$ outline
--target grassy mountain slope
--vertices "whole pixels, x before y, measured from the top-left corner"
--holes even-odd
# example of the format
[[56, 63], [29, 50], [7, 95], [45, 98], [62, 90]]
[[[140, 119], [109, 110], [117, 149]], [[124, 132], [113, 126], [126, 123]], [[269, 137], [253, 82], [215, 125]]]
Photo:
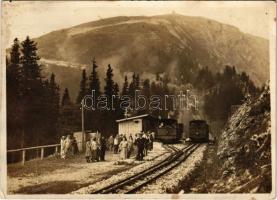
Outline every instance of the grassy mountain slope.
[[115, 17], [91, 22], [49, 33], [36, 39], [38, 44], [39, 54], [42, 58], [54, 61], [64, 61], [89, 66], [93, 57], [96, 58], [101, 67], [100, 71], [106, 70], [106, 65], [110, 63], [121, 74], [127, 71], [131, 71], [144, 72], [153, 74], [157, 73], [166, 72], [173, 76], [180, 72], [187, 67], [209, 66], [215, 72], [220, 70], [227, 64], [235, 65], [238, 70], [247, 72], [256, 84], [260, 85], [266, 81], [269, 77], [269, 44], [267, 40], [247, 34], [241, 32], [235, 27], [217, 22], [209, 19], [198, 17], [191, 17], [173, 14], [148, 17]]

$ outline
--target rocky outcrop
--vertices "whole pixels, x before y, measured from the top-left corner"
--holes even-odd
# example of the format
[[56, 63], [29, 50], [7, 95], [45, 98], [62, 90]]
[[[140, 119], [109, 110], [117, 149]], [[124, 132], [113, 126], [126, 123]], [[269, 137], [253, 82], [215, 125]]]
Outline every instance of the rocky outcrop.
[[229, 192], [233, 193], [256, 192], [271, 192], [271, 138], [270, 103], [270, 96], [269, 87], [266, 87], [259, 97], [249, 97], [237, 110], [230, 118], [218, 142], [219, 146], [218, 145], [217, 155], [222, 163], [220, 173], [222, 174], [220, 179], [216, 181], [211, 192]]

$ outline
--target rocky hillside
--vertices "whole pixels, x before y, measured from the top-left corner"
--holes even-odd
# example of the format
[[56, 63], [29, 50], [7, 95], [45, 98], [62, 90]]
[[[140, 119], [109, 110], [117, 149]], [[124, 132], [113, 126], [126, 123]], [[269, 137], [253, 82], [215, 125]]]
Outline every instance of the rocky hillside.
[[262, 94], [257, 98], [249, 98], [232, 116], [218, 141], [219, 143], [217, 154], [222, 167], [219, 173], [223, 173], [221, 177], [213, 186], [213, 192], [230, 192], [234, 193], [247, 192], [271, 192], [271, 132], [270, 109], [270, 95], [269, 90], [267, 87]]
[[[135, 71], [153, 74], [157, 73], [166, 72], [173, 76], [181, 72], [184, 68], [189, 67], [209, 66], [214, 72], [220, 70], [227, 64], [235, 65], [238, 70], [247, 72], [256, 84], [260, 85], [266, 81], [269, 77], [269, 44], [267, 40], [240, 32], [238, 28], [208, 19], [199, 17], [192, 17], [173, 14], [148, 17], [116, 17], [95, 21], [64, 29], [52, 32], [35, 39], [38, 43], [39, 55], [44, 59], [43, 62], [56, 73], [65, 73], [68, 69], [65, 65], [75, 69], [80, 74], [80, 68], [89, 66], [94, 56], [102, 68], [110, 62], [115, 69], [117, 74], [116, 78], [120, 79], [123, 72], [130, 71]], [[63, 85], [70, 88], [74, 82], [63, 81], [64, 76], [57, 74], [62, 77], [61, 81]], [[105, 69], [99, 71], [105, 71]]]

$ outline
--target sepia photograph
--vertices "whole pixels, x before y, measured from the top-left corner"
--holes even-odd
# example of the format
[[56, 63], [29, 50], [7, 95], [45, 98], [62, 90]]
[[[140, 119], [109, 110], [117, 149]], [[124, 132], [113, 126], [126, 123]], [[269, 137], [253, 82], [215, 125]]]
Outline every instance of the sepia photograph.
[[276, 131], [275, 123], [276, 101], [276, 1], [1, 1], [1, 85], [0, 190], [1, 198], [64, 198], [78, 198], [107, 199], [192, 199], [276, 199]]

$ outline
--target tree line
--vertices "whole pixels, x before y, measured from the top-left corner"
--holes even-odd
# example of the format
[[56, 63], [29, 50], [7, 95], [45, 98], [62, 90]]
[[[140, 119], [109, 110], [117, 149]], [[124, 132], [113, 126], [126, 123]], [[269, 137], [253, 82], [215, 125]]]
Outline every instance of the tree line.
[[[97, 69], [100, 67], [97, 64], [95, 59], [93, 59], [91, 72], [88, 76], [86, 68], [82, 70], [79, 92], [75, 102], [76, 105], [81, 105], [83, 98], [87, 95], [91, 95], [93, 89], [94, 95], [96, 100], [104, 94], [108, 99], [108, 108], [113, 103], [114, 110], [85, 110], [84, 120], [85, 122], [85, 129], [95, 132], [100, 131], [103, 135], [107, 136], [116, 134], [118, 130], [116, 120], [124, 117], [142, 114], [151, 114], [155, 116], [167, 117], [169, 110], [159, 110], [151, 111], [146, 105], [144, 109], [134, 110], [129, 109], [125, 110], [120, 107], [120, 97], [127, 95], [132, 99], [130, 108], [134, 103], [135, 91], [137, 90], [148, 99], [152, 95], [173, 94], [173, 90], [170, 90], [167, 85], [168, 84], [167, 80], [157, 76], [157, 79], [151, 82], [149, 79], [141, 80], [139, 75], [137, 72], [132, 74], [131, 80], [128, 80], [127, 74], [124, 77], [124, 82], [120, 91], [119, 86], [113, 78], [114, 75], [112, 66], [109, 64], [107, 67], [104, 87], [101, 87], [101, 82], [100, 82]], [[116, 96], [115, 101], [112, 102], [111, 96]], [[70, 99], [64, 96], [62, 102], [66, 99]], [[70, 106], [74, 103], [70, 102]], [[161, 102], [162, 106], [165, 102]], [[76, 123], [79, 125], [82, 123]], [[103, 91], [100, 89], [103, 88]]]
[[57, 141], [59, 111], [60, 103], [59, 105], [60, 94], [59, 87], [55, 79], [55, 75], [53, 74], [48, 78], [42, 77], [42, 67], [39, 63], [40, 58], [37, 54], [37, 50], [36, 43], [27, 37], [21, 44], [17, 38], [15, 38], [10, 52], [10, 56], [6, 58], [7, 68], [6, 74], [7, 96], [7, 140], [8, 149], [22, 147], [39, 145]]
[[234, 106], [242, 104], [244, 100], [251, 96], [255, 96], [261, 92], [260, 88], [255, 86], [253, 82], [245, 72], [239, 73], [236, 70], [234, 66], [230, 66], [226, 65], [222, 73], [218, 73], [212, 76], [212, 82], [206, 82], [207, 85], [209, 85], [209, 91], [204, 97], [204, 111], [211, 120], [220, 120], [226, 121], [231, 113], [232, 109], [232, 106]]
[[[101, 84], [98, 73], [99, 67], [95, 59], [92, 60], [90, 74], [87, 73], [87, 69], [83, 69], [81, 75], [80, 88], [76, 100], [71, 99], [69, 89], [65, 88], [61, 96], [60, 88], [55, 79], [55, 74], [51, 73], [50, 77], [43, 77], [43, 66], [39, 63], [40, 58], [37, 54], [37, 50], [36, 43], [28, 37], [21, 43], [16, 38], [6, 59], [7, 67], [7, 139], [8, 149], [46, 144], [56, 143], [61, 135], [71, 134], [72, 132], [81, 130], [81, 102], [85, 95], [90, 95], [93, 89], [97, 98], [103, 94], [109, 97], [113, 95], [118, 96], [128, 95], [134, 97], [136, 90], [140, 90], [142, 94], [149, 98], [152, 95], [162, 95], [160, 96], [175, 94], [176, 90], [181, 86], [190, 84], [196, 90], [203, 94], [204, 102], [203, 110], [209, 120], [227, 120], [230, 113], [232, 105], [240, 104], [248, 95], [256, 95], [260, 90], [254, 84], [245, 72], [238, 73], [234, 66], [226, 66], [222, 72], [213, 73], [208, 67], [201, 68], [190, 62], [185, 63], [187, 67], [181, 66], [177, 68], [178, 72], [174, 78], [166, 74], [156, 74], [155, 80], [145, 79], [143, 81], [138, 73], [133, 73], [131, 79], [124, 75], [124, 82], [121, 89], [114, 79], [113, 69], [110, 63], [106, 68], [106, 75], [104, 81], [104, 85]], [[107, 111], [91, 110], [85, 110], [84, 114], [85, 130], [95, 131], [99, 131], [106, 136], [117, 133], [117, 127], [116, 120], [127, 116], [124, 110], [120, 109], [119, 105], [119, 101], [115, 101], [115, 109]], [[141, 110], [128, 110], [128, 116], [148, 113], [158, 117], [168, 117], [170, 113], [172, 118], [178, 117], [178, 111], [172, 112], [173, 102], [169, 102], [169, 110], [148, 110], [148, 106]], [[176, 87], [168, 86], [173, 83]], [[161, 105], [166, 104], [162, 100]], [[113, 103], [109, 100], [108, 104]]]
[[[81, 130], [81, 102], [84, 96], [90, 94], [93, 89], [95, 92], [95, 96], [98, 97], [103, 94], [109, 97], [113, 95], [118, 96], [127, 95], [134, 96], [136, 90], [140, 90], [142, 94], [148, 97], [152, 94], [169, 94], [169, 89], [167, 86], [168, 81], [158, 76], [152, 83], [149, 79], [144, 80], [140, 80], [140, 75], [134, 72], [130, 81], [126, 75], [124, 81], [121, 91], [118, 84], [114, 80], [113, 68], [110, 64], [107, 67], [104, 87], [101, 87], [98, 72], [98, 66], [95, 59], [93, 59], [91, 72], [88, 76], [86, 69], [82, 70], [79, 93], [75, 101], [71, 99], [69, 89], [65, 88], [61, 95], [60, 87], [56, 81], [53, 73], [48, 77], [43, 77], [43, 66], [39, 63], [40, 58], [37, 54], [37, 44], [28, 37], [21, 43], [16, 37], [10, 50], [10, 54], [6, 57], [7, 71], [7, 139], [8, 149], [56, 143], [62, 135], [72, 134], [72, 132]], [[115, 101], [115, 110], [103, 111], [96, 110], [92, 111], [85, 110], [84, 116], [85, 126], [86, 130], [102, 132], [106, 136], [117, 133], [117, 127], [116, 120], [124, 117], [124, 110], [119, 108], [119, 102]], [[128, 110], [128, 116], [151, 112], [145, 108], [144, 110], [134, 111]], [[158, 116], [166, 117], [169, 112], [160, 110], [149, 113]]]

